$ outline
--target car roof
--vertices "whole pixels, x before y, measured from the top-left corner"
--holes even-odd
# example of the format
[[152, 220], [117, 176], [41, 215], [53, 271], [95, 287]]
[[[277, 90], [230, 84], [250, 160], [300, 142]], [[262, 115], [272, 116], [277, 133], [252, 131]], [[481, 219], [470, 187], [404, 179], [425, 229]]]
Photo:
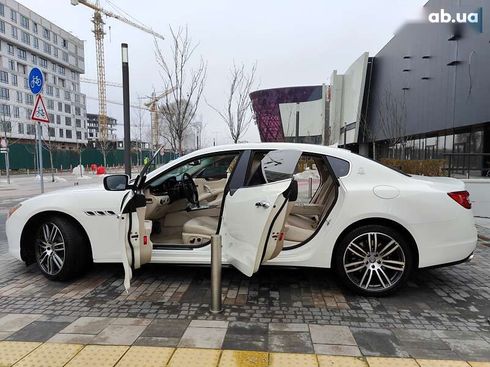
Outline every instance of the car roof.
[[332, 146], [328, 146], [309, 144], [274, 142], [267, 142], [265, 143], [243, 143], [214, 146], [198, 150], [188, 154], [189, 158], [192, 155], [197, 154], [197, 155], [216, 152], [239, 150], [275, 149], [288, 149], [305, 151], [315, 153], [331, 154], [341, 156], [352, 156], [353, 154], [348, 150], [339, 148]]
[[151, 172], [147, 176], [147, 181], [169, 167], [194, 157], [201, 156], [199, 155], [241, 150], [272, 150], [283, 149], [300, 150], [304, 152], [331, 155], [351, 161], [355, 157], [361, 157], [347, 150], [331, 146], [308, 144], [274, 142], [267, 142], [265, 143], [243, 143], [223, 145], [214, 146], [194, 151], [165, 164]]

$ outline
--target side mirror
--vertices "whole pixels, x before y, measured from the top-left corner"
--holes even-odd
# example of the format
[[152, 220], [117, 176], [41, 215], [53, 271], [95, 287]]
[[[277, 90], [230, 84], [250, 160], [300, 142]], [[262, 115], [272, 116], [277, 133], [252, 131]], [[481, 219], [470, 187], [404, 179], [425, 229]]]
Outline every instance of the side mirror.
[[111, 175], [104, 177], [103, 182], [103, 183], [105, 190], [110, 191], [123, 191], [127, 189], [128, 189], [129, 177], [126, 175], [119, 174], [121, 175]]

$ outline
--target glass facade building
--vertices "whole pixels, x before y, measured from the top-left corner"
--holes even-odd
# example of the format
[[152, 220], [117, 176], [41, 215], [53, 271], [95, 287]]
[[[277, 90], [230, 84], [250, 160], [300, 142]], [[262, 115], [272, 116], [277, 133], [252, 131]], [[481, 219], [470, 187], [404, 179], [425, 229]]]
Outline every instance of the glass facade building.
[[[405, 24], [397, 33], [372, 59], [366, 82], [363, 112], [366, 128], [361, 130], [359, 143], [370, 144], [374, 139], [377, 143], [376, 158], [389, 157], [404, 159], [446, 159], [449, 172], [473, 176], [490, 176], [490, 49], [489, 45], [490, 27], [475, 28], [473, 24], [454, 23], [448, 24], [436, 24], [427, 22]], [[463, 2], [442, 0], [429, 0], [423, 9], [427, 17], [444, 9], [448, 14], [470, 13], [482, 7], [480, 22], [490, 24], [490, 3], [477, 0], [468, 0]], [[396, 140], [397, 134], [402, 138]]]
[[279, 88], [255, 91], [250, 94], [253, 109], [261, 140], [264, 142], [297, 142], [318, 144], [322, 143], [325, 126], [325, 111], [324, 86], [320, 85], [316, 86], [308, 86]]

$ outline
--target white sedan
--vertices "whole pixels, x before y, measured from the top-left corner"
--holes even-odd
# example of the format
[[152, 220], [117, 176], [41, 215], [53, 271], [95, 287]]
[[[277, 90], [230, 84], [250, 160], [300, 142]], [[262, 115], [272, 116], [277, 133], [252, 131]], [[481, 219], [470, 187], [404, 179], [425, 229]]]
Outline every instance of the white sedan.
[[281, 266], [333, 268], [343, 282], [356, 292], [367, 295], [385, 295], [399, 288], [414, 269], [459, 263], [471, 258], [478, 241], [468, 194], [462, 181], [449, 178], [431, 178], [406, 175], [343, 149], [322, 146], [284, 143], [259, 143], [213, 147], [193, 152], [149, 172], [151, 161], [133, 181], [123, 174], [104, 177], [104, 186], [80, 187], [60, 190], [31, 198], [11, 209], [6, 225], [10, 254], [29, 264], [36, 262], [45, 276], [54, 280], [65, 280], [80, 274], [91, 263], [123, 262], [126, 272], [126, 286], [133, 271], [146, 263], [208, 264], [210, 260], [210, 238], [216, 234], [221, 235], [223, 250], [223, 263], [232, 265], [247, 276], [252, 276], [262, 264]]

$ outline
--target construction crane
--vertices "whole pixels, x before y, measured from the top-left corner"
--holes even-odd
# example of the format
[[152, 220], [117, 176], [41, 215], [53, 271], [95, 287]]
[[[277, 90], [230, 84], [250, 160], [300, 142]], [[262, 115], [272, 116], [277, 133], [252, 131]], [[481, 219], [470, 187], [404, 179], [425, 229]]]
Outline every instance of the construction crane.
[[[149, 108], [142, 106], [131, 104], [130, 103], [130, 107], [134, 109], [138, 109], [147, 111], [151, 111], [150, 108]], [[119, 105], [123, 106], [123, 103], [121, 102], [110, 100], [106, 99], [106, 103], [109, 104]], [[86, 95], [86, 99], [97, 100], [98, 100], [98, 98], [87, 96]]]
[[151, 99], [146, 103], [144, 104], [149, 110], [151, 114], [151, 140], [152, 148], [156, 148], [158, 145], [159, 128], [158, 101], [162, 98], [173, 92], [175, 89], [175, 87], [165, 91], [157, 96], [155, 92], [153, 92], [151, 97], [145, 97]]
[[107, 108], [106, 91], [105, 70], [104, 47], [104, 35], [105, 37], [104, 26], [105, 23], [102, 18], [102, 15], [116, 19], [133, 27], [150, 34], [155, 37], [164, 40], [163, 36], [149, 28], [136, 23], [122, 16], [106, 10], [101, 7], [98, 0], [94, 3], [87, 0], [71, 0], [71, 4], [75, 6], [81, 4], [86, 6], [94, 11], [92, 22], [94, 26], [93, 32], [95, 36], [97, 67], [97, 76], [99, 107], [99, 131], [102, 141], [107, 141]]
[[[84, 83], [93, 84], [98, 84], [98, 82], [96, 79], [92, 79], [80, 77], [80, 82]], [[106, 86], [108, 86], [122, 88], [122, 83], [107, 81], [106, 82]]]

